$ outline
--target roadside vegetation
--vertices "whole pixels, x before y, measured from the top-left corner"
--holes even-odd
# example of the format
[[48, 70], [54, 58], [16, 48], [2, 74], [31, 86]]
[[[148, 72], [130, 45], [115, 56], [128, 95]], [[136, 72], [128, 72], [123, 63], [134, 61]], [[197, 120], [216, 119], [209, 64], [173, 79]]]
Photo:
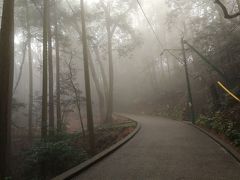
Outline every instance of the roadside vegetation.
[[[107, 148], [130, 133], [135, 125], [115, 117], [113, 113], [125, 113], [148, 114], [163, 116], [175, 119], [191, 121], [220, 135], [226, 137], [234, 146], [239, 147], [240, 135], [240, 99], [240, 0], [111, 0], [0, 0], [0, 116], [0, 179], [10, 178], [17, 179], [21, 178], [32, 179], [48, 179], [63, 171], [78, 164]], [[221, 87], [219, 83], [223, 84], [226, 88]]]
[[[28, 180], [35, 179], [50, 179], [78, 165], [110, 147], [124, 138], [132, 132], [136, 127], [136, 122], [127, 119], [122, 117], [116, 116], [111, 124], [107, 124], [101, 125], [95, 128], [95, 132], [96, 140], [95, 138], [96, 148], [93, 154], [89, 148], [87, 138], [81, 132], [67, 133], [67, 132], [50, 136], [43, 142], [43, 141], [36, 140], [32, 146], [26, 146], [16, 154], [13, 158], [13, 165], [15, 170], [15, 174], [12, 179], [24, 179]], [[20, 147], [15, 147], [18, 149]]]
[[[187, 43], [191, 44], [199, 53], [185, 44], [186, 58], [188, 64], [188, 68], [196, 124], [207, 129], [216, 135], [224, 139], [234, 146], [239, 148], [240, 136], [240, 80], [240, 73], [239, 69], [240, 65], [240, 47], [239, 24], [240, 0], [220, 1], [188, 0], [168, 0], [167, 2], [169, 9], [166, 20], [170, 32], [178, 33], [179, 37], [183, 36]], [[178, 47], [175, 42], [169, 42], [168, 47], [161, 54], [160, 59], [167, 67], [164, 72], [153, 69], [152, 77], [155, 77], [153, 85], [158, 93], [149, 103], [151, 107], [144, 111], [151, 114], [158, 115], [174, 119], [192, 121], [189, 96], [183, 65], [184, 60], [181, 49], [171, 47]], [[218, 82], [220, 82], [232, 93], [239, 99], [233, 97], [220, 86]], [[157, 78], [158, 72], [162, 73], [162, 78]], [[158, 64], [157, 59], [154, 63]], [[166, 37], [173, 40], [172, 38]]]

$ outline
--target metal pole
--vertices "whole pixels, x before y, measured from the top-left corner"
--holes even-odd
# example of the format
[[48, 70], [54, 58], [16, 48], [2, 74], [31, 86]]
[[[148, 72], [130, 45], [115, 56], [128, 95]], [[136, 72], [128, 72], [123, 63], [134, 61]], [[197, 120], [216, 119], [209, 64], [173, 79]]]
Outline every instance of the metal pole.
[[188, 105], [191, 110], [191, 118], [193, 125], [195, 122], [195, 115], [193, 103], [193, 100], [191, 91], [191, 87], [189, 77], [187, 62], [185, 51], [184, 44], [184, 40], [185, 39], [181, 38], [181, 42], [182, 50], [184, 65], [186, 78], [187, 83], [188, 97]]
[[224, 73], [213, 64], [212, 65], [211, 61], [207, 60], [209, 59], [207, 58], [199, 52], [199, 51], [186, 41], [183, 42], [183, 43], [189, 46], [196, 54], [200, 56], [202, 60], [206, 63], [216, 72], [227, 82], [228, 82], [228, 79]]

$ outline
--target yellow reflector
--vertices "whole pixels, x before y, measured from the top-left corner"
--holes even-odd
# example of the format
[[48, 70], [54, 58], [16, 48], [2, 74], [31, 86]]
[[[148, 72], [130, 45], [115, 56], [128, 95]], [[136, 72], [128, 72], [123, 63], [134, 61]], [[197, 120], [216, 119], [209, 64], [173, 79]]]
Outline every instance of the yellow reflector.
[[225, 91], [236, 100], [239, 102], [240, 102], [240, 99], [229, 90], [220, 82], [219, 81], [217, 82], [219, 86], [223, 89], [225, 90], [223, 91]]

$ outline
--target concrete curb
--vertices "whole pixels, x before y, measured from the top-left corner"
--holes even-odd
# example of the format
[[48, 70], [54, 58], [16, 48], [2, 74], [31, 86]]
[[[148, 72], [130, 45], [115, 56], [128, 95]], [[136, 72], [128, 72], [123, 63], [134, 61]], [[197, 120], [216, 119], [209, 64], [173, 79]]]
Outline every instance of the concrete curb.
[[65, 180], [73, 178], [74, 176], [83, 171], [87, 169], [91, 166], [98, 162], [118, 149], [126, 143], [131, 139], [138, 133], [141, 128], [141, 124], [136, 121], [130, 118], [126, 117], [127, 118], [131, 120], [132, 120], [137, 123], [137, 126], [133, 132], [123, 139], [107, 149], [100, 153], [96, 155], [90, 159], [69, 170], [65, 172], [60, 175], [59, 175], [52, 179], [53, 180]]
[[237, 161], [238, 161], [239, 164], [240, 162], [240, 154], [233, 148], [228, 144], [224, 142], [224, 141], [220, 139], [216, 136], [212, 134], [200, 127], [191, 123], [187, 123], [190, 124], [197, 129], [208, 136], [223, 148]]

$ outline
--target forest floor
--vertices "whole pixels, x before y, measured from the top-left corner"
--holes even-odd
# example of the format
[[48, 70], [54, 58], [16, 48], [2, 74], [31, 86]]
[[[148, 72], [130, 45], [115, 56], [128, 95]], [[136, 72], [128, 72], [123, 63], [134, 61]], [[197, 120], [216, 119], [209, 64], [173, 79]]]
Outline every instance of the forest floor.
[[77, 133], [65, 134], [51, 138], [45, 143], [39, 142], [39, 138], [35, 138], [37, 142], [30, 146], [27, 142], [27, 138], [16, 138], [13, 145], [14, 149], [12, 156], [12, 169], [13, 179], [39, 179], [42, 173], [41, 164], [47, 164], [45, 168], [45, 179], [50, 179], [55, 176], [62, 173], [67, 170], [89, 159], [93, 156], [105, 150], [124, 138], [132, 132], [133, 132], [136, 127], [137, 123], [134, 121], [118, 116], [113, 116], [113, 122], [102, 125], [95, 127], [95, 153], [91, 155], [88, 148], [88, 142], [86, 138], [84, 138], [82, 133]]

